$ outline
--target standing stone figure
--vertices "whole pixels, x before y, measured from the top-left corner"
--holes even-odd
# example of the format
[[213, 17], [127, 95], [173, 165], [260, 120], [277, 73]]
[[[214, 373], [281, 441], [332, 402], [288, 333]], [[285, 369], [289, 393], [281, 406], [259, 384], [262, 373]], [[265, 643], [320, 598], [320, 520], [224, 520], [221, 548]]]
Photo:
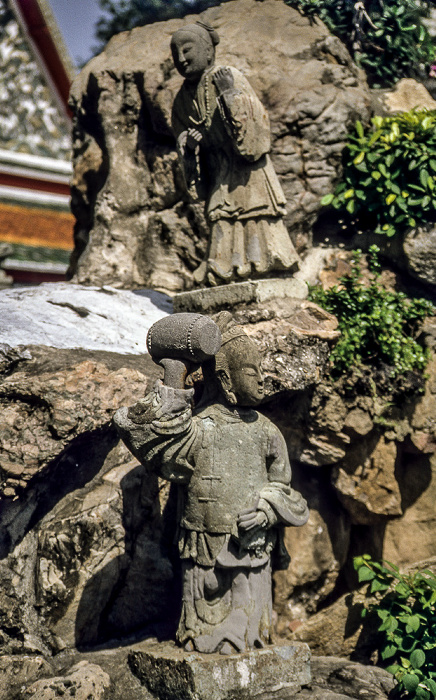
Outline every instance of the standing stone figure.
[[214, 67], [215, 47], [220, 41], [217, 33], [206, 25], [199, 22], [182, 27], [172, 35], [171, 46], [175, 66], [185, 80], [174, 101], [172, 121], [187, 188], [192, 197], [206, 202], [206, 214], [210, 228], [210, 236], [206, 258], [193, 275], [197, 283], [214, 285], [247, 278], [267, 276], [277, 270], [290, 271], [298, 265], [298, 257], [283, 221], [286, 200], [268, 154], [271, 148], [269, 120], [267, 113], [246, 78], [234, 67]]
[[[120, 409], [115, 415], [115, 422], [123, 440], [136, 457], [160, 476], [178, 485], [178, 549], [182, 561], [183, 587], [182, 611], [177, 634], [178, 642], [187, 650], [227, 654], [260, 647], [271, 642], [272, 624], [272, 593], [271, 568], [286, 569], [290, 560], [283, 541], [284, 526], [301, 526], [309, 519], [306, 501], [290, 486], [291, 472], [285, 440], [274, 424], [252, 407], [264, 397], [258, 350], [240, 326], [235, 325], [229, 312], [221, 312], [216, 320], [222, 335], [222, 344], [216, 355], [202, 364], [205, 387], [202, 399], [193, 411], [193, 389], [175, 388], [158, 382], [152, 392], [132, 407]], [[166, 382], [168, 366], [173, 360], [164, 360]], [[182, 344], [176, 339], [173, 346], [180, 348]], [[179, 318], [194, 314], [177, 314]], [[193, 347], [189, 338], [186, 346]]]

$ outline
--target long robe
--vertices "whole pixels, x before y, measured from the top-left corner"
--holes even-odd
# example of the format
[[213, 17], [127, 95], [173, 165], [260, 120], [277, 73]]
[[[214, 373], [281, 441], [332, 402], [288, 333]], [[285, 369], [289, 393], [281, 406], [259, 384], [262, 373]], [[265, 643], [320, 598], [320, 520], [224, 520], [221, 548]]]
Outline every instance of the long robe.
[[[238, 650], [262, 646], [270, 640], [272, 622], [271, 581], [271, 560], [273, 556], [277, 568], [286, 568], [289, 562], [282, 535], [283, 525], [303, 525], [309, 516], [307, 506], [301, 495], [290, 487], [291, 470], [284, 438], [274, 424], [255, 410], [229, 407], [217, 401], [192, 414], [190, 403], [192, 391], [167, 389], [158, 383], [154, 391], [130, 409], [120, 409], [115, 416], [115, 422], [123, 440], [140, 461], [152, 466], [160, 476], [179, 485], [178, 521], [179, 525], [178, 544], [183, 566], [183, 607], [177, 637], [183, 645], [189, 640], [198, 651], [215, 652], [226, 641]], [[238, 529], [237, 518], [243, 509], [253, 509], [265, 513], [267, 525], [252, 532]]]
[[202, 136], [198, 153], [178, 150], [184, 172], [187, 189], [194, 198], [204, 200], [211, 231], [207, 256], [196, 276], [198, 282], [204, 281], [208, 276], [220, 281], [267, 275], [275, 270], [290, 270], [296, 266], [298, 257], [283, 221], [286, 200], [269, 156], [271, 146], [268, 114], [245, 77], [235, 68], [230, 67], [235, 86], [219, 96], [212, 78], [216, 67], [205, 72], [196, 87], [185, 81], [174, 101], [172, 119], [173, 129], [177, 138], [190, 128], [198, 129]]

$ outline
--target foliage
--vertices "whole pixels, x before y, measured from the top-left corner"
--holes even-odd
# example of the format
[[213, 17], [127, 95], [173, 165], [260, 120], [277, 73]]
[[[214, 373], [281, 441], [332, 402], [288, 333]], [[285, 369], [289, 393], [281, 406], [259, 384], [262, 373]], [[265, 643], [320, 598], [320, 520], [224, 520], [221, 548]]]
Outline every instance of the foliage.
[[380, 649], [381, 661], [394, 676], [397, 682], [396, 696], [413, 700], [430, 700], [436, 697], [436, 576], [428, 570], [414, 573], [401, 574], [397, 566], [388, 562], [379, 563], [372, 560], [369, 554], [354, 558], [354, 564], [360, 583], [368, 583], [367, 596], [372, 598], [363, 612], [364, 617], [368, 611], [375, 613], [379, 617]]
[[311, 19], [318, 17], [326, 24], [330, 31], [341, 38], [358, 64], [366, 70], [370, 82], [376, 86], [385, 86], [393, 84], [402, 77], [416, 77], [422, 70], [423, 65], [427, 66], [434, 60], [435, 52], [429, 33], [422, 22], [422, 17], [426, 15], [433, 2], [429, 0], [367, 0], [357, 3], [352, 0], [284, 0], [290, 5], [297, 8]]
[[387, 290], [379, 283], [380, 265], [378, 258], [379, 248], [371, 245], [368, 262], [371, 278], [366, 285], [362, 279], [361, 264], [361, 250], [355, 251], [351, 273], [339, 279], [340, 284], [324, 291], [321, 286], [309, 287], [309, 298], [323, 308], [337, 316], [341, 336], [331, 354], [332, 374], [337, 376], [361, 364], [379, 366], [383, 363], [392, 367], [392, 377], [413, 369], [424, 370], [428, 359], [428, 350], [424, 349], [417, 338], [420, 319], [435, 312], [435, 308], [432, 303], [424, 299], [408, 299], [404, 293]]
[[344, 155], [344, 173], [343, 180], [336, 189], [335, 194], [326, 195], [322, 200], [323, 205], [331, 204], [337, 209], [345, 209], [365, 226], [373, 228], [378, 233], [390, 236], [431, 218], [436, 207], [436, 111], [420, 109], [385, 118], [377, 116], [372, 119], [372, 127], [365, 131], [361, 123], [356, 123], [355, 132], [350, 137]]
[[96, 36], [100, 43], [100, 47], [96, 50], [101, 50], [107, 42], [114, 34], [140, 26], [158, 21], [163, 21], [168, 19], [182, 17], [187, 14], [199, 13], [211, 6], [219, 4], [220, 0], [99, 0], [100, 7], [106, 13], [97, 21]]

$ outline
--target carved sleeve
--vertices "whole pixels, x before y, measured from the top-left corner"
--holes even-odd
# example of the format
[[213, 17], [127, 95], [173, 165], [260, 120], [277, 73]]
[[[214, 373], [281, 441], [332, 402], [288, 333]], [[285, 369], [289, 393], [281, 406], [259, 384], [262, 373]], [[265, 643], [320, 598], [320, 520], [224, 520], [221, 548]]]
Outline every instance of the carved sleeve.
[[164, 385], [159, 381], [152, 392], [129, 408], [118, 409], [114, 417], [114, 422], [121, 437], [131, 451], [140, 462], [151, 467], [160, 476], [171, 481], [182, 483], [189, 481], [193, 471], [192, 452], [197, 430], [192, 418], [191, 402], [193, 390], [178, 390]]
[[217, 98], [219, 110], [227, 131], [238, 154], [249, 161], [257, 161], [271, 149], [269, 116], [250, 84], [242, 74], [232, 67], [231, 69], [234, 80], [234, 88], [226, 90]]
[[[271, 523], [271, 511], [273, 511], [276, 521], [285, 525], [299, 526], [305, 524], [309, 516], [309, 511], [305, 500], [300, 493], [290, 487], [291, 475], [291, 470], [287, 448], [283, 435], [274, 425], [270, 424], [267, 464], [269, 484], [260, 490], [260, 498], [258, 508], [264, 511]], [[263, 501], [267, 504], [269, 508], [263, 508]]]

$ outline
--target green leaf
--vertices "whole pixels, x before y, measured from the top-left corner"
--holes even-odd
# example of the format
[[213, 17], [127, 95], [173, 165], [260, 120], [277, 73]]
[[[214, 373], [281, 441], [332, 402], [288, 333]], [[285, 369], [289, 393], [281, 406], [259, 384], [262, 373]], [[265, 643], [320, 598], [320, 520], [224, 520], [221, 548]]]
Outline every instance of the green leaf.
[[402, 685], [403, 683], [405, 689], [410, 693], [415, 692], [418, 687], [419, 683], [419, 680], [417, 676], [413, 674], [405, 674], [402, 679]]
[[420, 619], [418, 615], [414, 615], [412, 616], [408, 616], [406, 620], [407, 625], [410, 629], [410, 631], [414, 631], [414, 632], [418, 631], [418, 630], [420, 626]]
[[360, 121], [356, 121], [355, 126], [357, 132], [359, 137], [362, 138], [364, 137], [364, 130], [362, 125]]
[[365, 566], [362, 566], [358, 571], [358, 579], [360, 583], [365, 582], [372, 581], [375, 577], [376, 575], [374, 571], [373, 571], [369, 568]]
[[323, 206], [327, 206], [331, 204], [333, 202], [334, 198], [334, 194], [330, 193], [325, 195], [324, 195], [321, 200], [321, 205]]
[[354, 165], [359, 165], [364, 160], [365, 156], [365, 152], [361, 151], [358, 155], [353, 161]]
[[393, 675], [397, 674], [402, 668], [399, 664], [393, 664], [384, 669]]
[[386, 197], [386, 204], [388, 205], [392, 204], [395, 200], [397, 195], [396, 195], [392, 193]]
[[425, 664], [426, 660], [426, 656], [423, 650], [418, 648], [413, 651], [410, 656], [410, 660], [412, 665], [414, 669], [418, 669], [420, 668]]
[[396, 655], [398, 651], [398, 647], [394, 644], [389, 644], [391, 645], [387, 645], [382, 649], [381, 654], [381, 658], [384, 660], [391, 658]]
[[419, 179], [423, 187], [427, 187], [427, 184], [430, 176], [427, 170], [424, 169], [420, 171], [419, 175]]
[[427, 686], [431, 693], [436, 696], [436, 683], [433, 679], [427, 678], [426, 677], [425, 684]]

